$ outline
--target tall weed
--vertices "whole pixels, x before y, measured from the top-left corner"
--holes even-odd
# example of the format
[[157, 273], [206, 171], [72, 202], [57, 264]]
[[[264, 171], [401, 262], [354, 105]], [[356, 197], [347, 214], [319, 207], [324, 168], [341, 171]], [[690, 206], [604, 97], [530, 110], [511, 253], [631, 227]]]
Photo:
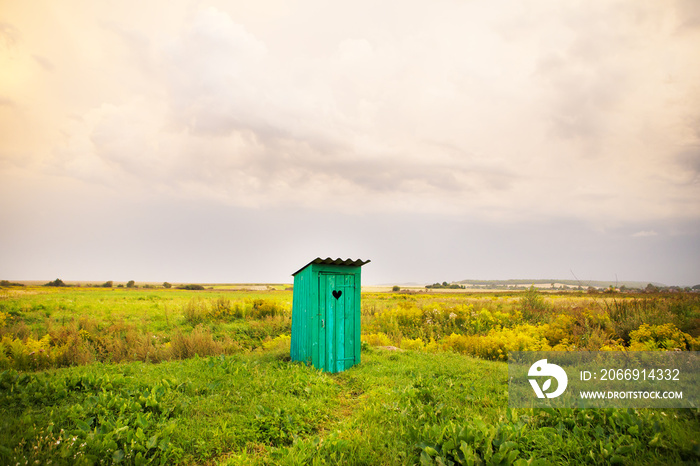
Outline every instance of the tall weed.
[[197, 297], [191, 299], [184, 305], [182, 310], [185, 321], [194, 326], [203, 323], [210, 315], [210, 308], [208, 303], [204, 299]]
[[199, 324], [190, 334], [186, 335], [181, 332], [177, 332], [173, 337], [170, 343], [170, 354], [173, 359], [185, 359], [193, 357], [196, 355], [201, 356], [207, 356], [221, 353], [221, 345], [213, 339], [211, 332]]
[[613, 330], [618, 338], [622, 339], [625, 344], [629, 345], [631, 339], [630, 333], [638, 328], [644, 323], [656, 325], [672, 321], [672, 316], [668, 310], [659, 308], [657, 299], [645, 298], [621, 298], [619, 299], [606, 300], [604, 303], [611, 321]]
[[546, 314], [550, 309], [550, 307], [545, 300], [541, 293], [532, 285], [527, 291], [523, 292], [520, 301], [522, 315], [525, 320], [538, 322], [543, 320]]

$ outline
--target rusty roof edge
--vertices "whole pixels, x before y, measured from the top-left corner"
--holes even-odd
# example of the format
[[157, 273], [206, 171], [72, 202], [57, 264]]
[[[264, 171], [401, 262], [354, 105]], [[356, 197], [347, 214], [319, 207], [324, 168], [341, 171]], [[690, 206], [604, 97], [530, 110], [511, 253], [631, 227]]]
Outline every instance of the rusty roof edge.
[[312, 264], [342, 265], [347, 266], [356, 266], [360, 267], [372, 261], [370, 260], [363, 260], [361, 259], [353, 260], [349, 258], [344, 260], [340, 258], [332, 259], [330, 256], [325, 259], [318, 257], [311, 261], [292, 274], [292, 276], [297, 274], [307, 267]]

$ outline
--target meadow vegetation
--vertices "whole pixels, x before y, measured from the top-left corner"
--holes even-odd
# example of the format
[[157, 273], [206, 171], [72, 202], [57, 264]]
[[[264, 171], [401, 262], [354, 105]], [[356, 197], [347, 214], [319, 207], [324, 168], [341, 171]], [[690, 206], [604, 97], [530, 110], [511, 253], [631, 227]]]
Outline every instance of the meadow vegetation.
[[7, 286], [0, 288], [0, 464], [611, 464], [668, 464], [700, 461], [700, 410], [526, 409], [511, 410], [507, 406], [507, 352], [529, 350], [700, 350], [700, 295], [689, 293], [643, 295], [527, 292], [494, 294], [442, 293], [362, 293], [363, 363], [339, 374], [329, 374], [289, 361], [292, 291], [279, 290], [261, 292], [213, 290]]
[[508, 351], [568, 351], [580, 349], [597, 351], [630, 350], [700, 350], [700, 295], [693, 293], [676, 293], [648, 295], [591, 295], [580, 293], [544, 294], [532, 288], [523, 293], [433, 295], [426, 293], [394, 295], [388, 294], [367, 294], [363, 302], [363, 338], [372, 345], [395, 345], [403, 348], [425, 350], [431, 352], [448, 350], [492, 360], [507, 360]]
[[280, 292], [275, 294], [195, 292], [171, 289], [165, 290], [105, 289], [101, 288], [19, 289], [6, 289], [0, 292], [0, 369], [36, 370], [100, 362], [116, 362], [133, 361], [156, 362], [200, 356], [231, 354], [260, 347], [265, 340], [291, 332], [291, 292]]

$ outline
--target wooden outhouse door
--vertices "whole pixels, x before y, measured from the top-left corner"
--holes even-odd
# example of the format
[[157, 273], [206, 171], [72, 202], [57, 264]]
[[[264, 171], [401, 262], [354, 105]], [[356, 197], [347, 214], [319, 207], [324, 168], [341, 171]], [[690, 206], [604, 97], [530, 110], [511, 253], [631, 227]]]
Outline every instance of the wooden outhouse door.
[[320, 272], [319, 277], [319, 313], [321, 328], [319, 342], [321, 346], [319, 353], [321, 366], [332, 372], [340, 372], [355, 364], [355, 326], [361, 324], [357, 321], [355, 310], [355, 275], [349, 274], [326, 272]]
[[370, 261], [324, 258], [318, 257], [294, 273], [294, 286], [290, 356], [293, 361], [300, 361], [312, 365], [318, 369], [334, 373], [343, 371], [361, 362], [361, 267]]

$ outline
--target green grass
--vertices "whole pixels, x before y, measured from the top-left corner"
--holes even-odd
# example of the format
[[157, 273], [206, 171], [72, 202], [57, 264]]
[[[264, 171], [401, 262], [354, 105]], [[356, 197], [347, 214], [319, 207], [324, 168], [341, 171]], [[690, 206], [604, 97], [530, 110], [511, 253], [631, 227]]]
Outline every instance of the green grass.
[[0, 288], [0, 310], [13, 315], [21, 315], [24, 322], [38, 331], [47, 324], [61, 325], [83, 319], [105, 322], [122, 322], [135, 325], [145, 330], [155, 330], [172, 324], [168, 321], [179, 316], [184, 306], [192, 299], [213, 300], [223, 296], [234, 302], [244, 303], [257, 299], [269, 300], [291, 310], [292, 291], [250, 291], [224, 291], [208, 290], [196, 292], [172, 289], [168, 290], [80, 288], [57, 289], [47, 288], [29, 288], [6, 291], [6, 297]]
[[96, 362], [119, 362], [133, 360], [152, 362], [188, 357], [193, 355], [230, 354], [259, 347], [267, 340], [283, 334], [289, 334], [291, 329], [291, 292], [283, 291], [250, 292], [244, 291], [229, 292], [170, 290], [147, 290], [64, 288], [59, 289], [29, 288], [17, 290], [0, 290], [0, 368], [38, 369]]
[[363, 333], [381, 332], [393, 344], [418, 344], [405, 339], [436, 338], [431, 351], [388, 351], [363, 344], [362, 363], [340, 374], [328, 374], [289, 361], [291, 291], [256, 291], [52, 288], [0, 288], [0, 464], [201, 464], [243, 465], [350, 464], [362, 465], [449, 464], [691, 464], [700, 463], [700, 411], [696, 410], [510, 410], [507, 405], [507, 365], [451, 352], [449, 333], [458, 329], [476, 345], [510, 343], [501, 329], [531, 323], [552, 343], [563, 335], [591, 345], [632, 337], [641, 324], [670, 322], [696, 338], [700, 327], [700, 297], [694, 295], [606, 296], [517, 294], [422, 294], [364, 293], [362, 304]]
[[98, 364], [26, 374], [6, 370], [0, 374], [0, 460], [3, 464], [117, 464], [450, 464], [449, 460], [464, 464], [510, 464], [532, 460], [541, 464], [608, 464], [677, 464], [700, 461], [700, 427], [697, 410], [516, 410], [507, 409], [507, 367], [505, 363], [485, 361], [449, 353], [434, 354], [365, 349], [362, 363], [340, 374], [328, 374], [287, 360], [288, 353], [283, 350], [258, 351], [244, 355], [197, 358], [154, 365], [137, 362], [122, 364]]

